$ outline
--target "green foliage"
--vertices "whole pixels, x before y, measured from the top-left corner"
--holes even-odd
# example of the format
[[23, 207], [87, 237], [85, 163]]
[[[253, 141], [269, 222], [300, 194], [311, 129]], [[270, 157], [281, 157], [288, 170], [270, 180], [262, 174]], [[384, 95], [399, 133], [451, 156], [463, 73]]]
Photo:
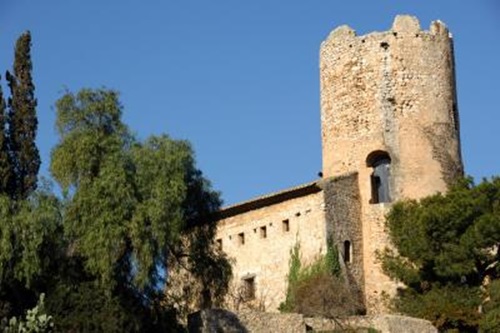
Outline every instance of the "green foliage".
[[98, 90], [84, 89], [76, 95], [67, 91], [56, 103], [57, 116], [56, 123], [56, 128], [60, 138], [59, 144], [52, 150], [51, 167], [52, 175], [66, 192], [72, 187], [85, 186], [100, 174], [102, 168], [112, 168], [114, 163], [124, 163], [123, 149], [131, 142], [130, 134], [126, 126], [121, 122], [122, 108], [118, 100], [118, 94], [113, 91], [102, 89]]
[[6, 104], [0, 86], [0, 318], [18, 317], [35, 305], [39, 294], [47, 293], [47, 308], [56, 320], [55, 331], [114, 332], [177, 331], [177, 313], [164, 295], [165, 275], [172, 267], [166, 267], [167, 262], [181, 262], [176, 257], [187, 259], [189, 272], [203, 287], [201, 291], [204, 305], [219, 304], [227, 289], [232, 270], [224, 255], [213, 247], [215, 224], [206, 223], [194, 228], [202, 222], [208, 222], [220, 206], [219, 195], [196, 167], [193, 152], [188, 142], [172, 139], [165, 135], [150, 138], [144, 141], [137, 141], [122, 120], [122, 107], [115, 91], [103, 89], [84, 89], [75, 94], [67, 92], [56, 103], [57, 116], [56, 125], [60, 140], [52, 152], [51, 173], [62, 189], [63, 201], [59, 200], [49, 188], [36, 189], [40, 160], [35, 141], [37, 126], [31, 56], [31, 36], [28, 31], [17, 40], [13, 74], [6, 74], [11, 96]]
[[12, 162], [9, 149], [9, 138], [7, 134], [6, 123], [7, 125], [6, 105], [1, 86], [0, 87], [0, 193], [9, 195], [12, 191], [13, 185], [13, 173]]
[[[215, 231], [213, 224], [189, 228], [209, 218], [220, 206], [219, 194], [210, 189], [210, 184], [196, 167], [191, 147], [186, 141], [174, 140], [165, 135], [150, 138], [142, 142], [136, 140], [121, 119], [122, 109], [116, 92], [103, 89], [93, 90], [85, 89], [75, 94], [67, 93], [57, 101], [57, 125], [60, 141], [52, 151], [51, 172], [64, 190], [65, 203], [62, 215], [65, 235], [72, 255], [67, 263], [75, 273], [75, 279], [64, 275], [51, 294], [49, 302], [58, 323], [57, 330], [112, 331], [145, 331], [152, 325], [161, 326], [169, 304], [158, 287], [162, 285], [166, 262], [173, 256], [189, 257], [189, 270], [205, 286], [202, 292], [206, 304], [221, 298], [227, 289], [230, 266], [222, 255], [211, 250]], [[102, 321], [90, 323], [86, 320], [89, 311], [103, 317]]]
[[491, 332], [491, 333], [500, 331], [500, 280], [495, 280], [488, 285], [486, 292], [487, 297], [483, 309], [484, 313], [484, 317], [481, 321], [479, 327], [481, 332]]
[[301, 270], [300, 247], [298, 241], [290, 251], [289, 272], [287, 276], [287, 292], [285, 302], [280, 304], [279, 309], [282, 312], [292, 312], [295, 302], [295, 293], [294, 291], [298, 283]]
[[[341, 270], [339, 261], [338, 250], [329, 239], [327, 247], [327, 253], [313, 262], [309, 265], [304, 267], [299, 266], [295, 283], [310, 279], [315, 276], [325, 274], [337, 277], [341, 277]], [[300, 258], [299, 250], [298, 248], [296, 253], [293, 254]]]
[[327, 252], [325, 256], [324, 263], [324, 269], [328, 272], [334, 276], [340, 277], [341, 275], [341, 268], [339, 260], [339, 254], [337, 248], [334, 244], [332, 239], [327, 240]]
[[119, 294], [109, 295], [107, 290], [103, 289], [99, 284], [94, 281], [81, 281], [75, 284], [71, 284], [63, 282], [59, 283], [49, 296], [47, 303], [47, 307], [54, 315], [56, 323], [55, 330], [61, 332], [72, 332], [76, 331], [85, 332], [137, 332], [144, 328], [141, 322], [142, 320], [146, 321], [143, 309], [133, 302], [130, 302]]
[[35, 142], [38, 123], [36, 112], [37, 101], [34, 95], [35, 88], [32, 80], [31, 41], [31, 35], [29, 31], [21, 35], [17, 41], [15, 47], [14, 70], [13, 74], [7, 71], [6, 76], [11, 93], [11, 97], [8, 101], [9, 110], [8, 115], [9, 151], [14, 172], [14, 186], [11, 194], [14, 198], [25, 199], [37, 188], [37, 176], [41, 162], [38, 149]]
[[13, 74], [7, 72], [6, 76], [9, 86], [11, 96], [8, 100], [8, 115], [3, 94], [0, 88], [0, 317], [19, 315], [26, 309], [35, 305], [36, 297], [45, 286], [46, 278], [50, 275], [51, 265], [57, 260], [59, 237], [61, 233], [61, 223], [58, 200], [51, 194], [43, 189], [37, 192], [37, 175], [40, 164], [40, 160], [35, 141], [37, 127], [36, 102], [31, 74], [32, 69], [31, 56], [31, 34], [27, 32], [20, 36], [16, 43]]
[[28, 310], [24, 319], [13, 317], [9, 320], [4, 319], [0, 323], [0, 327], [4, 333], [48, 333], [53, 331], [53, 320], [52, 316], [46, 314], [44, 308], [44, 294], [41, 294], [38, 301], [37, 305], [32, 309]]
[[[57, 127], [62, 141], [53, 149], [51, 169], [54, 177], [69, 194], [65, 212], [65, 221], [68, 239], [74, 239], [76, 252], [85, 258], [85, 266], [89, 273], [99, 277], [102, 283], [113, 289], [117, 281], [131, 283], [143, 292], [156, 284], [158, 263], [164, 262], [167, 246], [177, 240], [184, 222], [182, 206], [186, 196], [187, 187], [185, 183], [187, 165], [193, 163], [190, 148], [185, 142], [172, 140], [165, 136], [151, 138], [144, 143], [134, 142], [127, 128], [121, 121], [121, 109], [116, 92], [103, 90], [82, 90], [76, 95], [68, 93], [57, 102]], [[130, 276], [132, 265], [136, 273]]]
[[341, 274], [338, 252], [332, 241], [329, 239], [326, 255], [322, 256], [307, 266], [302, 266], [300, 255], [300, 246], [297, 242], [290, 252], [290, 257], [287, 293], [285, 302], [281, 303], [279, 310], [283, 312], [297, 312], [311, 316], [318, 315], [328, 317], [336, 317], [344, 315], [357, 313], [362, 310], [362, 304], [359, 303], [355, 294], [349, 287]]
[[425, 293], [418, 293], [410, 289], [401, 292], [398, 299], [394, 302], [398, 310], [416, 317], [424, 318], [431, 321], [437, 327], [443, 331], [450, 330], [457, 328], [461, 331], [475, 331], [480, 320], [480, 316], [478, 309], [481, 302], [481, 294], [478, 287], [457, 286], [449, 284], [444, 286], [438, 285], [433, 286]]
[[34, 305], [36, 290], [43, 290], [47, 280], [51, 278], [54, 266], [58, 265], [58, 260], [62, 255], [62, 247], [61, 243], [62, 229], [59, 201], [52, 194], [40, 189], [33, 194], [30, 199], [16, 202], [4, 195], [0, 197], [0, 303], [1, 307], [0, 314], [6, 315], [19, 314], [27, 307]]
[[390, 237], [398, 252], [386, 249], [381, 257], [384, 270], [393, 278], [403, 282], [408, 287], [401, 291], [394, 304], [399, 311], [431, 320], [439, 329], [449, 329], [456, 328], [463, 331], [476, 329], [486, 317], [477, 311], [484, 300], [482, 286], [487, 279], [494, 281], [498, 279], [499, 274], [500, 208], [500, 178], [493, 178], [476, 186], [469, 180], [465, 180], [452, 187], [446, 195], [439, 194], [425, 198], [420, 201], [406, 201], [395, 204], [386, 219]]

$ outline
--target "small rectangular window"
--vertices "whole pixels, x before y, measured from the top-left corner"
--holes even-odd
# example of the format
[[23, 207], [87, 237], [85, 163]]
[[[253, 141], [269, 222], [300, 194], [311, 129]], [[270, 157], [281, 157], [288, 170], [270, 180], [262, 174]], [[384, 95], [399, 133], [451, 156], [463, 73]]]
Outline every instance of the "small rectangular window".
[[282, 221], [282, 228], [283, 232], [288, 232], [290, 231], [290, 227], [289, 220], [287, 219]]
[[216, 242], [217, 248], [220, 250], [222, 250], [222, 239], [217, 239]]
[[244, 245], [245, 243], [245, 237], [244, 233], [239, 233], [238, 236], [238, 241], [239, 245]]
[[255, 279], [254, 277], [251, 277], [243, 279], [243, 296], [245, 301], [247, 301], [255, 299], [255, 293], [256, 295], [255, 288]]
[[266, 226], [262, 226], [261, 228], [260, 226], [260, 237], [263, 238], [267, 238], [267, 230]]

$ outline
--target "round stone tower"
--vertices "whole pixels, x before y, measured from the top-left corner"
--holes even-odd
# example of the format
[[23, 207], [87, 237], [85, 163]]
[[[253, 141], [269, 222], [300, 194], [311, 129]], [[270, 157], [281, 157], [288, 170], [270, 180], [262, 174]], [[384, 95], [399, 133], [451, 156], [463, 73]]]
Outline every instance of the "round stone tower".
[[350, 27], [342, 26], [334, 30], [322, 44], [320, 54], [323, 177], [334, 177], [353, 172], [358, 173], [359, 189], [361, 200], [362, 243], [357, 246], [362, 247], [365, 284], [364, 289], [369, 312], [378, 312], [381, 293], [393, 294], [395, 285], [381, 271], [376, 259], [376, 251], [384, 248], [388, 243], [384, 228], [384, 216], [390, 207], [390, 203], [403, 198], [418, 198], [446, 190], [456, 177], [462, 175], [463, 170], [460, 151], [459, 123], [456, 99], [452, 37], [446, 27], [441, 21], [432, 22], [429, 31], [421, 30], [418, 20], [410, 16], [396, 16], [391, 30], [359, 36]]

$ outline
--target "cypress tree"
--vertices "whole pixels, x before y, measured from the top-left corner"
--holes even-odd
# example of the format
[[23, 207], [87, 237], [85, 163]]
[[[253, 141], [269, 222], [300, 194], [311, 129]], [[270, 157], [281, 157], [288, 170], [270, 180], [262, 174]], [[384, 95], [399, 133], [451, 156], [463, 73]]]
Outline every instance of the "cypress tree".
[[34, 96], [35, 89], [32, 78], [31, 43], [31, 36], [29, 31], [22, 34], [16, 42], [14, 65], [14, 74], [6, 73], [6, 77], [8, 82], [11, 93], [8, 104], [9, 109], [8, 114], [8, 129], [10, 149], [15, 175], [15, 189], [13, 197], [17, 199], [23, 199], [29, 196], [37, 187], [37, 176], [41, 162], [38, 149], [35, 142], [38, 121], [36, 115], [36, 111], [37, 101]]
[[6, 131], [6, 105], [1, 85], [0, 86], [0, 193], [10, 195], [13, 191], [13, 177], [12, 162], [10, 157], [8, 139]]

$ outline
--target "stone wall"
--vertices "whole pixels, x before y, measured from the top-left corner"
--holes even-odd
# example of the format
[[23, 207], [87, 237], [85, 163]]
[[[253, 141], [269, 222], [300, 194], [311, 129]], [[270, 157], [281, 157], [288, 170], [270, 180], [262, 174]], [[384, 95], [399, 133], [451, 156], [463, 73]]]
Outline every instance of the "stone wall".
[[366, 332], [368, 328], [373, 328], [382, 333], [437, 333], [437, 329], [431, 325], [431, 323], [425, 320], [403, 316], [391, 315], [363, 316], [351, 317], [333, 320], [324, 318], [306, 318], [299, 314], [290, 314], [268, 313], [247, 310], [236, 312], [232, 312], [220, 309], [211, 309], [197, 312], [189, 316], [188, 325], [189, 332], [194, 333], [210, 333], [214, 332], [227, 333], [274, 332], [303, 333], [310, 331], [315, 331], [319, 332], [323, 331], [344, 330], [350, 332], [354, 331], [359, 332]]
[[373, 171], [366, 158], [375, 152], [385, 152], [391, 159], [389, 186], [392, 200], [411, 198], [417, 199], [438, 192], [444, 192], [452, 181], [462, 173], [460, 149], [458, 113], [456, 103], [452, 40], [446, 27], [441, 21], [433, 22], [428, 31], [421, 30], [418, 19], [408, 16], [397, 16], [390, 31], [372, 33], [358, 37], [353, 29], [345, 26], [335, 29], [322, 44], [320, 54], [321, 110], [323, 161], [323, 173], [325, 177], [335, 177], [348, 173], [356, 172], [358, 176], [361, 210], [364, 277], [368, 310], [373, 313], [384, 311], [381, 294], [394, 295], [396, 285], [383, 274], [376, 258], [377, 251], [383, 250], [389, 243], [384, 226], [385, 215], [390, 208], [390, 203], [373, 203], [371, 175]]
[[336, 320], [318, 317], [314, 318], [303, 318], [308, 329], [319, 332], [324, 331], [343, 330], [351, 332], [353, 329], [357, 331], [363, 328], [372, 328], [382, 333], [437, 333], [438, 331], [429, 321], [421, 319], [397, 315], [374, 315], [370, 316], [357, 316], [335, 319]]
[[245, 310], [234, 313], [226, 310], [218, 309], [210, 309], [201, 311], [191, 314], [188, 319], [188, 329], [190, 333], [211, 333], [215, 332], [222, 333], [273, 332], [302, 333], [306, 333], [306, 328], [303, 316], [299, 314], [287, 314], [269, 313]]
[[361, 218], [361, 214], [360, 195], [358, 185], [358, 177], [357, 173], [352, 173], [347, 175], [321, 180], [320, 185], [324, 191], [326, 222], [328, 238], [333, 240], [339, 251], [339, 259], [343, 269], [351, 290], [356, 294], [353, 296], [358, 298], [361, 304], [364, 304], [364, 290], [363, 255], [363, 240]]
[[[227, 213], [231, 208], [221, 212], [225, 217], [217, 222], [217, 232], [216, 241], [221, 245], [223, 250], [231, 259], [233, 263], [233, 279], [231, 289], [227, 299], [227, 306], [232, 309], [240, 309], [244, 306], [269, 311], [277, 311], [280, 303], [285, 300], [287, 284], [286, 280], [289, 269], [290, 251], [299, 242], [302, 262], [306, 264], [326, 253], [326, 228], [323, 193], [320, 188], [313, 184], [308, 186], [312, 189], [303, 193], [301, 188], [270, 195], [263, 198], [238, 205], [238, 209], [247, 205], [251, 208], [243, 212], [238, 211], [233, 214]], [[253, 299], [246, 299], [245, 292], [245, 284], [249, 281], [253, 283], [255, 290]], [[282, 201], [273, 199], [287, 193]], [[298, 192], [298, 196], [290, 198], [290, 194]]]

